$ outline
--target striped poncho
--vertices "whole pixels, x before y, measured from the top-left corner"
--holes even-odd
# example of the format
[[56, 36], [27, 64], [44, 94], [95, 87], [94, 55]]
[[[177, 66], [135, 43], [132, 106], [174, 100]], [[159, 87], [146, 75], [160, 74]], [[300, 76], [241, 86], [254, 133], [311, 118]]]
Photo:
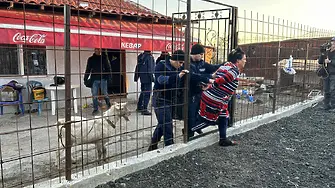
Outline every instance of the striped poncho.
[[228, 102], [238, 86], [238, 82], [239, 72], [237, 67], [233, 63], [227, 62], [217, 70], [216, 75], [215, 82], [206, 90], [202, 92], [201, 98], [199, 114], [204, 118], [209, 121], [216, 121], [220, 117], [229, 117], [229, 113], [227, 109], [228, 107]]

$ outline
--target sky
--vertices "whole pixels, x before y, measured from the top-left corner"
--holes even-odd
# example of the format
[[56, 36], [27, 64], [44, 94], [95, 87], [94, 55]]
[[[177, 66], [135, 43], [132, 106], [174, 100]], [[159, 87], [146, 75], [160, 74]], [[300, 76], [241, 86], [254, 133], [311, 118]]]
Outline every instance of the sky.
[[[331, 30], [335, 30], [335, 0], [282, 0], [278, 1], [270, 0], [215, 0], [215, 1], [234, 6], [238, 7], [239, 16], [243, 16], [245, 9], [249, 15], [251, 10], [254, 14], [258, 13], [260, 15], [264, 14], [265, 17], [269, 16], [286, 20], [298, 23], [304, 25], [321, 29]], [[181, 12], [186, 11], [186, 0], [131, 0], [137, 3], [141, 4], [149, 8], [164, 14], [171, 16], [173, 12]], [[201, 0], [192, 0], [192, 10], [205, 10], [221, 8], [220, 6], [215, 5], [208, 3], [206, 3]], [[332, 17], [334, 21], [330, 22]]]

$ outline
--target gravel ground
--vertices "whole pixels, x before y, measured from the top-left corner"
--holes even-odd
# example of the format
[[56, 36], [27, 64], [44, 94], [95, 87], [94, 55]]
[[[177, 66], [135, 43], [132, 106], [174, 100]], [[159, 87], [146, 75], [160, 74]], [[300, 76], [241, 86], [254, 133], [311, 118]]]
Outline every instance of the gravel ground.
[[319, 106], [305, 110], [301, 113], [292, 116], [270, 124], [264, 125], [254, 130], [234, 137], [240, 143], [237, 147], [224, 148], [220, 147], [216, 144], [203, 149], [194, 151], [182, 156], [179, 156], [163, 162], [144, 170], [134, 173], [122, 178], [96, 187], [103, 188], [119, 187], [136, 188], [146, 188], [171, 187], [175, 188], [198, 187], [210, 188], [219, 187], [307, 187], [316, 188], [335, 187], [335, 140], [334, 136], [335, 128], [335, 118], [334, 113], [324, 112]]

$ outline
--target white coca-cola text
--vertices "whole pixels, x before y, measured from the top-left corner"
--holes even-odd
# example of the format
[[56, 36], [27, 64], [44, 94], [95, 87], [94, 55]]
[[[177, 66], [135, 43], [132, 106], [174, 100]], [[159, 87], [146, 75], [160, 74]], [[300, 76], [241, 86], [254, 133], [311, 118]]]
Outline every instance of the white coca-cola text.
[[30, 36], [22, 34], [22, 33], [19, 32], [17, 33], [13, 36], [13, 42], [18, 43], [24, 43], [24, 42], [28, 43], [37, 44], [44, 44], [45, 42], [46, 34], [34, 34]]
[[[173, 49], [175, 50], [179, 50], [179, 49], [183, 50], [184, 48], [184, 43], [180, 44], [182, 43], [176, 43], [174, 44], [173, 45]], [[166, 46], [166, 50], [169, 51], [173, 50], [172, 49], [172, 43], [168, 43]]]

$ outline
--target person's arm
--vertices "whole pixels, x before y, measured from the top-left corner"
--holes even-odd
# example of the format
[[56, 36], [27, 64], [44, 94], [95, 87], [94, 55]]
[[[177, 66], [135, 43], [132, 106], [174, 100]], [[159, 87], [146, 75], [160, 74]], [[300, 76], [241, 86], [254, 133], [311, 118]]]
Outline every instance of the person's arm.
[[169, 75], [166, 75], [166, 72], [170, 70], [168, 70], [166, 69], [164, 64], [160, 62], [160, 64], [159, 62], [155, 68], [155, 78], [156, 78], [158, 83], [162, 85], [169, 84], [174, 84], [179, 82], [181, 77], [177, 71], [175, 72], [169, 72]]
[[209, 79], [213, 79], [215, 78], [215, 74], [216, 72], [221, 66], [225, 64], [225, 62], [220, 64], [210, 64], [205, 62], [205, 66], [204, 64], [206, 71], [206, 77], [211, 78]]
[[206, 84], [211, 83], [213, 83], [213, 80], [208, 76], [197, 73], [196, 73], [195, 69], [197, 68], [194, 66], [190, 65], [190, 80], [191, 84], [195, 84], [197, 85], [201, 83], [202, 82]]
[[90, 59], [90, 57], [87, 61], [87, 64], [84, 77], [84, 81], [87, 81], [91, 73], [91, 69], [92, 69], [91, 65], [90, 61], [91, 63]]

